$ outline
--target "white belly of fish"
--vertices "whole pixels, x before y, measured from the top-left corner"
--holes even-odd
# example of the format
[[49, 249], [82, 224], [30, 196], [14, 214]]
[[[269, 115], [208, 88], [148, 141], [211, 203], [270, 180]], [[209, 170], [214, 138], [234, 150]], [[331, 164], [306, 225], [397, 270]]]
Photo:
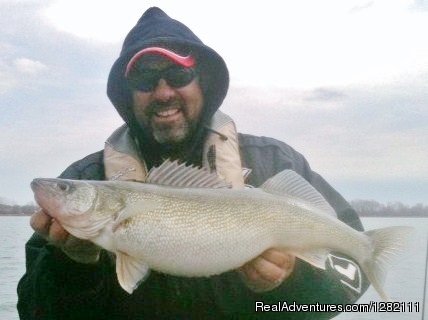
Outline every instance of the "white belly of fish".
[[158, 211], [146, 212], [130, 219], [121, 225], [114, 234], [115, 243], [118, 249], [132, 256], [140, 258], [151, 268], [158, 271], [181, 276], [208, 276], [221, 273], [239, 267], [268, 248], [272, 247], [275, 241], [270, 225], [258, 223], [259, 217], [251, 217], [251, 213], [232, 212], [225, 206], [219, 205], [215, 210], [213, 205], [203, 204], [199, 202], [193, 203], [186, 201], [174, 201], [173, 203], [165, 204]]

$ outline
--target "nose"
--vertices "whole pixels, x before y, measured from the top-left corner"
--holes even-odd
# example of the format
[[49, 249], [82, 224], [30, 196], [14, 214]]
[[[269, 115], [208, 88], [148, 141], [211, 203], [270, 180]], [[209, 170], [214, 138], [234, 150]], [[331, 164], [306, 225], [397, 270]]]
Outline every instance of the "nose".
[[168, 85], [168, 84], [164, 79], [160, 79], [158, 84], [155, 88], [153, 92], [153, 97], [154, 99], [159, 101], [166, 102], [168, 101], [175, 96], [176, 92], [174, 88]]

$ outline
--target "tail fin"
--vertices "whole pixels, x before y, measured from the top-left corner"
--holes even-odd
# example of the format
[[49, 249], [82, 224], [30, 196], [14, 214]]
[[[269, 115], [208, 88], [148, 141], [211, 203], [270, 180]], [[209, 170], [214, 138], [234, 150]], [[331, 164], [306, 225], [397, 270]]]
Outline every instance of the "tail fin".
[[408, 238], [413, 229], [412, 227], [396, 226], [367, 231], [364, 233], [371, 238], [373, 246], [372, 257], [370, 258], [361, 266], [371, 283], [383, 300], [389, 300], [383, 289], [384, 280], [385, 280], [387, 266], [391, 264], [393, 258], [403, 251], [404, 251]]

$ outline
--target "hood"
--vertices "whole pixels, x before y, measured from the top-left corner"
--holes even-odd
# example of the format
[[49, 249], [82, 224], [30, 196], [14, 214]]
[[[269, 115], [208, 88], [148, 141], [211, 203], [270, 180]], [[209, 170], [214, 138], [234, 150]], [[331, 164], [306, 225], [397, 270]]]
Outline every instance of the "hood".
[[160, 9], [156, 7], [152, 7], [145, 12], [126, 37], [119, 57], [113, 65], [108, 79], [107, 94], [109, 98], [134, 135], [138, 136], [145, 133], [143, 132], [137, 133], [136, 131], [145, 129], [138, 128], [131, 110], [132, 100], [132, 96], [125, 77], [125, 72], [126, 66], [130, 59], [139, 51], [147, 47], [155, 45], [172, 49], [179, 48], [185, 51], [190, 52], [196, 57], [198, 65], [200, 69], [200, 77], [201, 85], [204, 96], [204, 106], [202, 118], [202, 123], [208, 123], [212, 116], [222, 103], [226, 95], [229, 84], [229, 78], [227, 66], [221, 56], [212, 49], [204, 44], [189, 28], [180, 22], [171, 18]]

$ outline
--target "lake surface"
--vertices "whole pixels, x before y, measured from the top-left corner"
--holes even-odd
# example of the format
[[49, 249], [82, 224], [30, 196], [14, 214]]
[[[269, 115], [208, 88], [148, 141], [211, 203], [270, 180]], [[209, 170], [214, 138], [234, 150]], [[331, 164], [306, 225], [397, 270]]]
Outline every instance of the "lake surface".
[[[382, 319], [403, 320], [417, 320], [424, 319], [421, 312], [423, 308], [422, 304], [425, 276], [425, 269], [428, 239], [428, 218], [362, 218], [366, 229], [371, 229], [395, 225], [403, 225], [415, 227], [415, 231], [410, 242], [408, 249], [404, 255], [400, 256], [390, 269], [385, 284], [385, 290], [392, 300], [403, 302], [419, 302], [420, 313], [343, 313], [334, 319], [341, 320], [378, 320]], [[17, 297], [16, 292], [16, 287], [19, 280], [25, 272], [24, 245], [32, 233], [29, 223], [29, 217], [18, 217], [0, 216], [0, 319], [14, 320], [18, 319], [16, 308]], [[380, 301], [378, 294], [370, 288], [358, 302], [365, 303], [372, 301]], [[428, 319], [428, 298], [425, 302], [425, 318]]]

